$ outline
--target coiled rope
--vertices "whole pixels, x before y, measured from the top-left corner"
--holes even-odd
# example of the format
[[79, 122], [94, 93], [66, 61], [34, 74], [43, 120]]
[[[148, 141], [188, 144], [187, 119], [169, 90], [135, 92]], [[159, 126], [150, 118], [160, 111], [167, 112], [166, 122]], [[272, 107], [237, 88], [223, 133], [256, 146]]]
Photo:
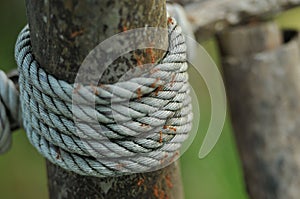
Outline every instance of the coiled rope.
[[7, 151], [10, 147], [11, 143], [11, 130], [14, 126], [10, 124], [17, 123], [21, 123], [21, 115], [19, 103], [19, 94], [16, 87], [12, 80], [10, 80], [4, 72], [0, 70], [0, 154], [2, 154]]
[[[192, 125], [192, 111], [188, 80], [186, 57], [186, 49], [184, 37], [181, 33], [181, 29], [174, 20], [168, 24], [169, 42], [169, 48], [164, 58], [151, 70], [146, 70], [138, 77], [134, 77], [112, 84], [107, 84], [99, 86], [86, 86], [68, 83], [57, 79], [44, 71], [33, 57], [30, 39], [30, 34], [28, 26], [23, 29], [16, 42], [15, 55], [19, 72], [20, 101], [17, 97], [18, 93], [12, 82], [8, 80], [4, 73], [0, 72], [1, 99], [0, 104], [1, 112], [0, 125], [0, 150], [8, 148], [10, 136], [10, 131], [8, 115], [18, 120], [18, 113], [22, 112], [22, 122], [28, 138], [32, 145], [45, 157], [53, 163], [58, 165], [67, 170], [83, 175], [102, 177], [122, 175], [132, 173], [151, 171], [169, 164], [175, 160], [182, 143], [187, 137]], [[90, 107], [91, 99], [95, 106], [94, 108]], [[19, 101], [21, 105], [19, 112]]]

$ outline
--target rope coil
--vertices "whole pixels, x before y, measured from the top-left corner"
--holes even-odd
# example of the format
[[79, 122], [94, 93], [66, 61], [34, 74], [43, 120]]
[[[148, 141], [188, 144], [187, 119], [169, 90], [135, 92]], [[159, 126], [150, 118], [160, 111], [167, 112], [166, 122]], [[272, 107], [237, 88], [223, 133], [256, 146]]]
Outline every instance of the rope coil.
[[[29, 29], [27, 25], [21, 32], [16, 43], [15, 54], [19, 72], [20, 102], [18, 97], [18, 93], [11, 83], [6, 78], [4, 73], [0, 71], [0, 100], [0, 154], [2, 147], [6, 150], [9, 136], [10, 138], [8, 115], [12, 113], [14, 119], [20, 118], [16, 113], [22, 112], [23, 126], [32, 145], [45, 157], [53, 163], [58, 165], [67, 170], [83, 175], [102, 177], [117, 176], [132, 173], [145, 172], [168, 165], [177, 158], [181, 143], [185, 141], [192, 126], [192, 111], [188, 80], [185, 42], [179, 26], [174, 22], [168, 24], [169, 42], [169, 48], [167, 54], [151, 71], [146, 71], [138, 77], [134, 77], [112, 84], [107, 84], [100, 86], [86, 86], [67, 83], [48, 74], [39, 66], [32, 53]], [[4, 106], [9, 112], [2, 112]], [[90, 107], [90, 103], [94, 103], [95, 107]], [[7, 91], [13, 93], [9, 97]], [[17, 106], [21, 103], [21, 109]], [[17, 100], [11, 102], [12, 98]], [[8, 96], [9, 100], [4, 97]]]
[[20, 123], [21, 121], [21, 115], [19, 107], [19, 93], [12, 80], [10, 80], [4, 72], [0, 70], [0, 154], [4, 153], [10, 148], [11, 144], [11, 130], [13, 127], [12, 123]]

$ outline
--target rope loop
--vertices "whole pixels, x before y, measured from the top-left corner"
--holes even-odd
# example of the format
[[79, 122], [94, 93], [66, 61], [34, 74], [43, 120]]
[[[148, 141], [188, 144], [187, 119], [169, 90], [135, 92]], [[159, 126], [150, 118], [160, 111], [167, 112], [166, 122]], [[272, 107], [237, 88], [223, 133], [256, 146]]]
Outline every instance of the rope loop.
[[10, 80], [4, 72], [0, 70], [0, 154], [2, 154], [8, 150], [10, 148], [11, 144], [11, 132], [14, 128], [14, 126], [16, 126], [20, 123], [21, 119], [20, 117], [21, 117], [19, 106], [19, 93], [12, 80]]
[[[75, 84], [70, 84], [65, 81], [57, 79], [43, 70], [35, 59], [32, 50], [28, 25], [20, 33], [16, 43], [15, 56], [18, 66], [19, 74], [20, 102], [16, 89], [11, 81], [7, 79], [6, 75], [0, 71], [0, 110], [0, 152], [6, 150], [10, 139], [10, 123], [8, 115], [15, 119], [19, 118], [18, 112], [22, 113], [22, 123], [31, 144], [45, 157], [53, 163], [67, 170], [83, 175], [102, 177], [125, 175], [126, 174], [150, 171], [168, 165], [178, 158], [180, 146], [187, 138], [192, 125], [192, 108], [188, 81], [185, 40], [180, 28], [172, 18], [168, 25], [169, 41], [169, 48], [164, 58], [150, 71], [146, 71], [138, 77], [134, 77], [112, 84], [107, 84], [100, 86], [87, 86]], [[92, 98], [96, 107], [89, 107]], [[78, 105], [74, 106], [74, 100]]]

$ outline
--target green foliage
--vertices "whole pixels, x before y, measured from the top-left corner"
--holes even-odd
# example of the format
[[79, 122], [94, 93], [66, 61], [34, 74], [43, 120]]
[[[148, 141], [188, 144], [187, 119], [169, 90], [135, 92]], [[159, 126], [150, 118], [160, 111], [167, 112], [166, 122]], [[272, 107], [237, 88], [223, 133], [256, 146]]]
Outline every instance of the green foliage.
[[280, 15], [276, 20], [278, 24], [279, 24], [281, 28], [286, 29], [296, 29], [300, 30], [300, 8], [294, 8]]

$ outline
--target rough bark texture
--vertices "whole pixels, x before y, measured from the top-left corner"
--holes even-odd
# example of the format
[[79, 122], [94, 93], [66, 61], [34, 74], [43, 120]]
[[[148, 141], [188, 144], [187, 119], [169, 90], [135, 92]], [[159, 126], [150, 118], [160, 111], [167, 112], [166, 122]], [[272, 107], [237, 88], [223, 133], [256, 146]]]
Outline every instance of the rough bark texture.
[[[60, 79], [64, 79], [70, 82], [74, 82], [78, 69], [82, 62], [89, 52], [101, 42], [110, 37], [123, 31], [135, 28], [146, 27], [166, 27], [167, 23], [165, 1], [153, 0], [149, 1], [137, 0], [132, 1], [126, 0], [119, 1], [115, 0], [103, 0], [99, 1], [91, 0], [47, 0], [43, 1], [35, 0], [26, 0], [27, 6], [27, 13], [31, 30], [32, 44], [34, 52], [36, 52], [36, 58], [46, 71]], [[104, 83], [110, 83], [114, 82], [126, 71], [131, 67], [136, 66], [137, 62], [132, 62], [131, 57], [121, 57], [105, 72], [105, 76], [100, 80]], [[158, 60], [163, 54], [159, 51], [154, 51]], [[65, 72], [60, 72], [62, 68]]]
[[71, 199], [76, 198], [80, 199], [84, 198], [89, 199], [139, 199], [144, 198], [163, 199], [167, 198], [172, 199], [179, 199], [183, 198], [182, 193], [183, 193], [182, 188], [181, 180], [179, 177], [180, 170], [177, 162], [164, 169], [149, 173], [143, 173], [119, 177], [117, 178], [100, 178], [79, 176], [76, 174], [64, 171], [59, 167], [47, 162], [50, 199], [57, 199], [62, 198]]
[[245, 23], [259, 19], [264, 19], [274, 15], [286, 9], [300, 5], [300, 0], [175, 0], [175, 2], [178, 2], [184, 5], [190, 20], [192, 22], [195, 32], [202, 35], [202, 38], [208, 37], [215, 34], [215, 33], [225, 29], [229, 26]]
[[[251, 25], [233, 28], [219, 35], [218, 38], [223, 58], [223, 67], [226, 85], [231, 111], [232, 120], [239, 150], [243, 164], [246, 183], [250, 197], [254, 199], [295, 199], [299, 198], [300, 192], [300, 160], [299, 156], [300, 146], [300, 137], [299, 133], [300, 125], [300, 121], [299, 117], [300, 107], [299, 101], [300, 97], [300, 52], [299, 44], [296, 38], [297, 33], [290, 31], [285, 35], [285, 44], [280, 45], [281, 38], [280, 31], [274, 23], [263, 23], [261, 24]], [[270, 43], [273, 39], [274, 43]]]
[[[99, 1], [91, 0], [47, 0], [43, 1], [37, 0], [26, 0], [27, 12], [31, 33], [33, 52], [37, 60], [44, 69], [49, 73], [60, 79], [63, 79], [69, 82], [74, 82], [78, 69], [84, 59], [92, 49], [102, 41], [109, 37], [125, 30], [141, 27], [166, 27], [167, 23], [165, 1], [157, 0], [146, 1], [142, 0], [103, 0]], [[48, 162], [47, 161], [49, 189], [50, 198], [56, 199], [61, 198], [113, 198], [183, 198], [180, 175], [178, 164], [173, 164], [168, 167], [158, 171], [147, 173], [130, 175], [116, 178], [98, 178], [81, 176], [74, 173], [68, 172]], [[108, 68], [100, 81], [102, 83], [110, 83], [115, 82], [130, 68], [136, 66], [138, 62], [134, 52], [119, 58]], [[143, 51], [139, 52], [147, 64], [155, 56], [155, 60], [159, 60], [165, 53], [160, 50], [153, 50], [153, 54], [149, 55]], [[161, 36], [165, 41], [167, 37], [167, 34]]]

